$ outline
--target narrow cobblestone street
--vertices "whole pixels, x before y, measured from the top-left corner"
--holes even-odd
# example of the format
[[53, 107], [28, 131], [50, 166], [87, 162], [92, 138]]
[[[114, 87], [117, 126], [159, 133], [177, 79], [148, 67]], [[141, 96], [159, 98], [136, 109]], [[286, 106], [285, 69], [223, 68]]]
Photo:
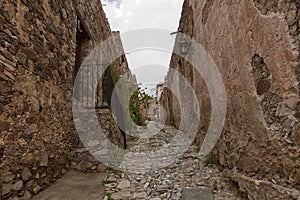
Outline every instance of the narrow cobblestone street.
[[[196, 200], [225, 199], [227, 200], [242, 199], [237, 196], [237, 192], [233, 192], [230, 182], [219, 173], [218, 169], [212, 163], [211, 158], [199, 159], [198, 154], [197, 147], [191, 145], [191, 148], [180, 157], [175, 159], [175, 162], [165, 168], [147, 171], [152, 163], [143, 163], [144, 169], [138, 169], [139, 173], [125, 173], [114, 170], [110, 170], [109, 174], [103, 182], [105, 186], [106, 195], [105, 200], [114, 199], [141, 199], [160, 200], [167, 199], [176, 200], [180, 199], [189, 200]], [[128, 139], [128, 143], [129, 151], [143, 153], [156, 150], [167, 145], [174, 136], [177, 130], [169, 126], [162, 128], [159, 133], [160, 125], [151, 121], [147, 128], [139, 130], [131, 134]], [[125, 164], [121, 162], [121, 168]], [[128, 163], [133, 165], [136, 163]]]
[[0, 200], [300, 200], [300, 0], [72, 0], [0, 0]]

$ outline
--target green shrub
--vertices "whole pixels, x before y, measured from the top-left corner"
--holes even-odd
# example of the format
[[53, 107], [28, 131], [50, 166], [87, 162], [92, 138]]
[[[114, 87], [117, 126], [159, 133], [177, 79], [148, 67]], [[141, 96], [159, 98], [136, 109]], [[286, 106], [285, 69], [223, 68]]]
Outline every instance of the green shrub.
[[[131, 129], [135, 128], [136, 125], [141, 126], [146, 126], [145, 122], [143, 119], [141, 109], [143, 108], [147, 108], [148, 106], [149, 100], [151, 100], [151, 97], [142, 89], [136, 84], [129, 84], [125, 82], [118, 85], [119, 86], [116, 90], [119, 100], [121, 103], [123, 107], [123, 109], [129, 113], [129, 116], [125, 115], [125, 124], [127, 129]], [[116, 62], [114, 62], [110, 64], [106, 73], [109, 73], [112, 79], [114, 85], [116, 85], [119, 80], [121, 79], [121, 75], [118, 71]], [[104, 92], [107, 93], [106, 88], [107, 83], [108, 85], [106, 78], [108, 74], [106, 74], [104, 79], [103, 82], [105, 86], [104, 85]], [[129, 94], [132, 94], [130, 98], [129, 105], [126, 105], [126, 98]], [[129, 93], [124, 95], [124, 92], [126, 92]], [[134, 124], [131, 123], [133, 120]]]
[[128, 136], [127, 141], [131, 142], [129, 141], [135, 141], [139, 140], [139, 136], [133, 135], [135, 136]]
[[207, 155], [204, 160], [204, 166], [209, 166], [213, 165], [214, 161], [212, 154], [211, 153]]
[[142, 89], [136, 85], [132, 85], [131, 87], [131, 91], [134, 90], [132, 95], [130, 99], [129, 106], [129, 110], [130, 116], [135, 124], [141, 126], [146, 126], [146, 124], [142, 116], [141, 110], [144, 108], [147, 108], [150, 100], [151, 100], [151, 97]]

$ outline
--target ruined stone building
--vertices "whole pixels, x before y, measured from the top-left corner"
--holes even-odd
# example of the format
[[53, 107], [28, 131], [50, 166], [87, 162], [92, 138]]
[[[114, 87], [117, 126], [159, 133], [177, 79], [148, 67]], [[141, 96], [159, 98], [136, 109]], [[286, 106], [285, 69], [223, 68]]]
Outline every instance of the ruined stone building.
[[[72, 150], [80, 145], [74, 129], [72, 113], [72, 96], [73, 82], [81, 64], [88, 53], [101, 42], [112, 36], [119, 37], [111, 32], [109, 25], [101, 4], [99, 0], [51, 1], [45, 0], [41, 1], [29, 0], [2, 0], [0, 4], [0, 43], [1, 47], [0, 60], [0, 172], [0, 199], [12, 199], [12, 197], [18, 197], [25, 200], [42, 190], [68, 170], [74, 162]], [[120, 132], [109, 108], [99, 110], [100, 120], [104, 121], [108, 136], [121, 147], [125, 145], [124, 136]], [[123, 73], [128, 72], [127, 60], [121, 57], [113, 64]], [[103, 103], [107, 93], [99, 91], [97, 98], [98, 103]], [[105, 90], [100, 82], [99, 90]], [[112, 45], [111, 51], [115, 50]]]
[[[221, 1], [209, 0], [185, 0], [181, 17], [179, 31], [195, 40], [209, 53], [218, 67], [225, 86], [227, 98], [227, 113], [225, 125], [221, 137], [214, 149], [213, 153], [216, 160], [230, 179], [236, 182], [241, 192], [245, 194], [250, 199], [297, 199], [297, 193], [300, 189], [300, 106], [299, 97], [300, 65], [300, 1], [256, 0], [244, 0], [240, 1], [228, 0]], [[209, 124], [211, 107], [209, 94], [205, 83], [201, 77], [183, 57], [173, 54], [170, 66], [182, 73], [193, 86], [199, 99], [202, 119], [197, 138], [195, 142], [201, 145]], [[178, 103], [181, 99], [176, 99], [169, 90], [164, 90], [161, 101], [168, 114], [167, 122], [179, 127], [180, 117]], [[169, 82], [176, 79], [170, 75], [166, 78]], [[175, 43], [180, 43], [179, 38]]]
[[[202, 46], [214, 60], [223, 79], [227, 98], [227, 116], [222, 134], [213, 150], [213, 156], [224, 174], [235, 183], [241, 194], [251, 199], [297, 199], [300, 189], [300, 106], [299, 95], [300, 67], [300, 0], [222, 0], [185, 0], [178, 31], [190, 37]], [[81, 160], [77, 148], [83, 147], [76, 133], [72, 112], [72, 101], [78, 101], [84, 97], [80, 93], [73, 98], [73, 85], [82, 64], [92, 49], [113, 36], [113, 44], [107, 49], [109, 54], [123, 47], [118, 32], [112, 32], [99, 0], [1, 0], [0, 7], [0, 175], [0, 199], [18, 199], [27, 200], [44, 189], [72, 168], [84, 171], [94, 171], [97, 167], [97, 161]], [[87, 88], [97, 92], [96, 98], [87, 99], [87, 106], [97, 107], [98, 119], [103, 126], [104, 131], [114, 144], [122, 148], [127, 145], [124, 132], [119, 130], [117, 122], [123, 121], [111, 110], [110, 99], [118, 76], [136, 82], [136, 78], [130, 74], [126, 58], [124, 54], [110, 63], [103, 62], [103, 57], [97, 57], [97, 64], [109, 64], [104, 77], [95, 88]], [[211, 108], [210, 97], [206, 84], [201, 76], [183, 57], [173, 54], [170, 67], [182, 73], [195, 90], [201, 108], [201, 123], [194, 143], [201, 146], [210, 122]], [[179, 128], [180, 120], [179, 102], [183, 96], [177, 98], [164, 86], [159, 103], [166, 109], [166, 122]], [[179, 79], [170, 72], [166, 79], [168, 83]], [[85, 84], [75, 86], [84, 90]], [[175, 45], [182, 43], [178, 37]], [[92, 73], [92, 80], [99, 78]]]

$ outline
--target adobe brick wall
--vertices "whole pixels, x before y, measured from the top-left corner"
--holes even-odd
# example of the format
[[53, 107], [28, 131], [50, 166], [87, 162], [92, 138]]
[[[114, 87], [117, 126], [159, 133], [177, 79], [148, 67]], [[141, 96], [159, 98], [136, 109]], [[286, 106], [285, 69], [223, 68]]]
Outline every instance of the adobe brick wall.
[[[300, 64], [299, 60], [300, 40], [300, 6], [299, 1], [270, 1], [266, 0], [242, 1], [226, 0], [222, 1], [206, 0], [185, 0], [179, 30], [196, 40], [212, 57], [216, 63], [222, 75], [227, 95], [227, 114], [225, 126], [221, 137], [213, 152], [217, 160], [228, 176], [238, 183], [240, 190], [246, 193], [250, 199], [293, 199], [299, 195], [300, 183], [300, 162], [299, 141], [300, 135], [299, 112], [299, 74]], [[194, 86], [200, 102], [201, 122], [196, 142], [200, 147], [210, 121], [210, 98], [205, 84], [201, 76], [195, 72], [183, 58], [173, 55], [170, 66], [182, 73]], [[169, 92], [165, 92], [163, 97], [165, 108], [169, 110], [168, 122], [178, 127], [180, 119], [178, 104], [173, 101], [174, 97]], [[174, 77], [168, 77], [168, 81], [174, 80]]]

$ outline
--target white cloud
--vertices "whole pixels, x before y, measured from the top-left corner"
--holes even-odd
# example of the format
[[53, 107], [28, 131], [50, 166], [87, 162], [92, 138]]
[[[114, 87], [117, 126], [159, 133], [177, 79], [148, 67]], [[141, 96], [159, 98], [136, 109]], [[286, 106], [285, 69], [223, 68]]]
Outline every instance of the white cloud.
[[[172, 30], [176, 30], [177, 29], [183, 2], [183, 0], [123, 0], [120, 5], [120, 8], [116, 8], [117, 2], [113, 0], [113, 3], [108, 2], [108, 0], [103, 0], [103, 3], [108, 4], [104, 8], [110, 22], [111, 26], [113, 30], [120, 30], [121, 32], [128, 31], [140, 28], [160, 28]], [[130, 22], [130, 26], [122, 23], [127, 20]]]
[[[118, 30], [122, 33], [143, 28], [157, 28], [170, 30], [170, 32], [177, 30], [178, 25], [182, 8], [183, 0], [109, 0], [102, 0], [103, 4], [107, 4], [104, 9], [109, 20], [112, 30]], [[142, 83], [146, 84], [144, 80], [148, 81], [152, 78], [154, 82], [161, 82], [166, 74], [171, 55], [170, 53], [167, 54], [163, 52], [145, 51], [133, 53], [127, 56], [130, 68], [137, 72], [138, 78]], [[143, 65], [145, 65], [142, 70], [137, 70], [136, 68]], [[164, 66], [161, 70], [157, 70], [157, 65]], [[149, 63], [149, 60], [153, 61], [154, 66]], [[145, 69], [145, 67], [153, 68], [152, 72], [150, 69]], [[126, 45], [124, 45], [125, 51], [126, 53]], [[148, 72], [143, 74], [142, 71]]]

